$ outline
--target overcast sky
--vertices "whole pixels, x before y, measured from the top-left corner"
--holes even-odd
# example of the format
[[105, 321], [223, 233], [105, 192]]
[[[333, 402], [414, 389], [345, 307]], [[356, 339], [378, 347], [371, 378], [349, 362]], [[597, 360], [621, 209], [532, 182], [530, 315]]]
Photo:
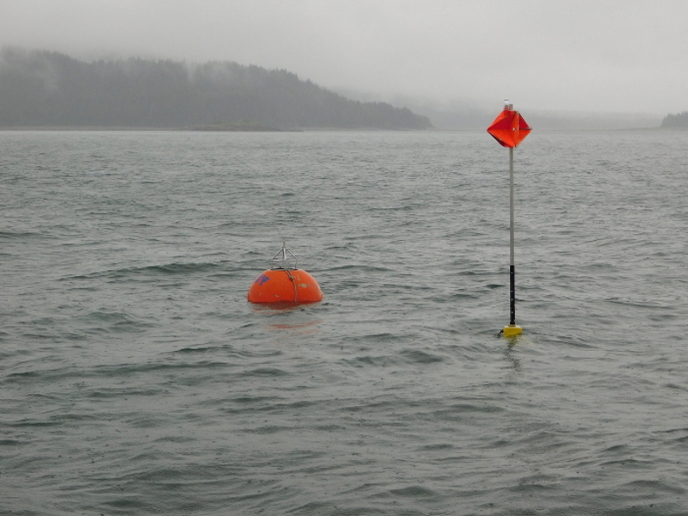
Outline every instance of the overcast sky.
[[481, 107], [492, 104], [499, 109], [507, 96], [522, 113], [528, 109], [554, 109], [665, 114], [688, 110], [688, 0], [203, 0], [0, 0], [0, 44], [63, 52], [79, 58], [121, 57], [166, 58], [196, 62], [226, 60], [272, 68], [286, 69], [326, 87], [355, 89], [388, 97], [397, 93], [442, 101], [459, 99]]

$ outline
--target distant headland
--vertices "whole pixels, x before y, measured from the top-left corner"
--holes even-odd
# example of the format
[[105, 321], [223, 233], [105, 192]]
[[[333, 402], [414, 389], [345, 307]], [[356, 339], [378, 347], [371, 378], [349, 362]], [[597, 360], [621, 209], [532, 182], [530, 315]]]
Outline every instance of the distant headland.
[[194, 65], [168, 60], [148, 60], [136, 58], [85, 62], [60, 53], [5, 47], [0, 52], [0, 127], [95, 127], [183, 129], [206, 131], [266, 131], [314, 129], [368, 129], [413, 130], [432, 128], [429, 118], [384, 102], [359, 102], [325, 89], [286, 70], [269, 70], [256, 66], [246, 66], [231, 62], [210, 62]]

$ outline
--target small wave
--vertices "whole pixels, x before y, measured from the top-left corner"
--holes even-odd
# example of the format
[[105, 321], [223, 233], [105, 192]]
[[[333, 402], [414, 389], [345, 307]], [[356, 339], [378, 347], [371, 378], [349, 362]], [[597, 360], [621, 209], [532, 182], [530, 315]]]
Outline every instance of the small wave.
[[8, 240], [13, 239], [21, 239], [28, 238], [43, 237], [44, 235], [38, 232], [22, 231], [18, 231], [14, 232], [10, 231], [0, 231], [0, 239], [4, 239]]
[[479, 298], [478, 294], [472, 293], [458, 292], [460, 293], [454, 293], [449, 295], [448, 298], [439, 297], [439, 296], [431, 298], [432, 301], [439, 302], [473, 300], [475, 300]]
[[225, 362], [206, 360], [192, 363], [168, 363], [156, 362], [137, 364], [123, 363], [125, 364], [98, 366], [92, 374], [102, 376], [134, 376], [151, 372], [164, 372], [168, 371], [172, 373], [187, 370], [205, 369], [210, 370], [224, 369], [233, 366]]
[[202, 354], [218, 352], [220, 350], [226, 350], [231, 351], [232, 347], [228, 345], [223, 345], [219, 346], [206, 346], [190, 347], [186, 347], [173, 351], [172, 354], [187, 355]]
[[349, 265], [335, 266], [327, 269], [323, 269], [324, 272], [346, 272], [350, 271], [363, 272], [391, 272], [395, 270], [389, 267], [370, 265], [365, 265], [361, 264], [359, 265]]
[[133, 272], [150, 273], [173, 274], [185, 274], [197, 272], [203, 272], [216, 269], [219, 265], [216, 263], [170, 263], [161, 265], [149, 266], [132, 270]]
[[408, 358], [410, 362], [422, 364], [428, 364], [442, 362], [445, 360], [440, 356], [419, 350], [406, 350], [401, 353]]
[[173, 262], [166, 264], [152, 265], [140, 267], [134, 267], [93, 272], [88, 274], [76, 275], [61, 278], [62, 281], [67, 280], [102, 278], [100, 277], [119, 279], [123, 277], [135, 277], [153, 275], [182, 275], [215, 270], [223, 264], [210, 262], [192, 263], [181, 263]]
[[346, 360], [343, 362], [358, 368], [367, 366], [384, 367], [391, 365], [395, 362], [391, 357], [387, 356], [360, 356], [350, 360]]
[[276, 368], [269, 368], [259, 368], [244, 372], [243, 376], [273, 377], [280, 377], [289, 375], [289, 373], [280, 369]]
[[506, 411], [504, 408], [499, 406], [485, 403], [480, 405], [474, 404], [461, 403], [452, 405], [450, 409], [452, 412], [459, 413], [475, 412], [484, 413], [498, 413]]
[[3, 439], [1, 440], [0, 441], [0, 446], [17, 446], [26, 444], [25, 442], [13, 439]]
[[232, 402], [242, 404], [246, 404], [266, 402], [281, 399], [273, 396], [242, 396], [229, 400]]
[[38, 382], [45, 382], [66, 379], [78, 376], [77, 370], [71, 369], [60, 368], [58, 369], [51, 369], [27, 371], [6, 374], [3, 380], [4, 383], [20, 384], [24, 383], [31, 384]]
[[440, 451], [452, 449], [454, 448], [454, 445], [446, 443], [440, 443], [436, 444], [428, 445], [422, 447], [423, 450], [430, 451]]
[[80, 318], [87, 327], [85, 330], [88, 333], [139, 333], [157, 325], [140, 319], [128, 313], [124, 312], [102, 310], [98, 310], [81, 317]]
[[64, 414], [54, 415], [44, 419], [32, 419], [28, 418], [6, 424], [8, 426], [17, 428], [30, 427], [43, 427], [60, 426], [66, 423], [80, 423], [98, 420], [98, 416], [94, 414], [87, 414], [68, 413]]
[[123, 398], [133, 396], [154, 396], [163, 395], [169, 392], [165, 389], [155, 388], [146, 389], [128, 388], [113, 388], [107, 389], [101, 388], [88, 392], [86, 395], [87, 398], [96, 399], [102, 399]]
[[394, 489], [389, 491], [392, 495], [408, 498], [426, 498], [437, 497], [438, 495], [435, 491], [418, 485], [413, 485], [415, 486], [411, 486], [399, 489]]
[[244, 432], [247, 433], [252, 433], [260, 435], [271, 434], [275, 434], [280, 432], [285, 431], [293, 430], [293, 428], [288, 426], [278, 425], [267, 425], [249, 429], [245, 429]]

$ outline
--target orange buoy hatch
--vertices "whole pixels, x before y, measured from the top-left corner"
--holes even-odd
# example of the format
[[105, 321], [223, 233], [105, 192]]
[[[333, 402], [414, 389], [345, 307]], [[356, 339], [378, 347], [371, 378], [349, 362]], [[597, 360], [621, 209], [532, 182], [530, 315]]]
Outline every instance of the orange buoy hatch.
[[[272, 258], [273, 267], [261, 273], [250, 287], [247, 298], [250, 303], [284, 303], [293, 304], [312, 303], [321, 301], [323, 296], [317, 281], [306, 271], [296, 268], [296, 256], [283, 245], [282, 249]], [[278, 259], [280, 263], [275, 263]]]

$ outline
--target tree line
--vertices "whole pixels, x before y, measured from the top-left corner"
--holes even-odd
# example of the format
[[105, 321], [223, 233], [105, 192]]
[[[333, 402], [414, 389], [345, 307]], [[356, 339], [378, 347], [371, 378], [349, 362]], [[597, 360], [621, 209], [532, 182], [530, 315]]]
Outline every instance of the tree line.
[[662, 120], [661, 127], [664, 128], [688, 128], [688, 111], [686, 111], [676, 114], [669, 114]]
[[147, 127], [170, 128], [201, 126], [227, 127], [326, 128], [425, 129], [431, 127], [430, 120], [405, 108], [397, 108], [388, 103], [355, 101], [325, 89], [286, 70], [268, 70], [257, 66], [217, 61], [191, 65], [169, 60], [148, 60], [137, 58], [84, 62], [57, 52], [35, 51], [6, 47], [0, 50], [0, 126], [58, 126]]

